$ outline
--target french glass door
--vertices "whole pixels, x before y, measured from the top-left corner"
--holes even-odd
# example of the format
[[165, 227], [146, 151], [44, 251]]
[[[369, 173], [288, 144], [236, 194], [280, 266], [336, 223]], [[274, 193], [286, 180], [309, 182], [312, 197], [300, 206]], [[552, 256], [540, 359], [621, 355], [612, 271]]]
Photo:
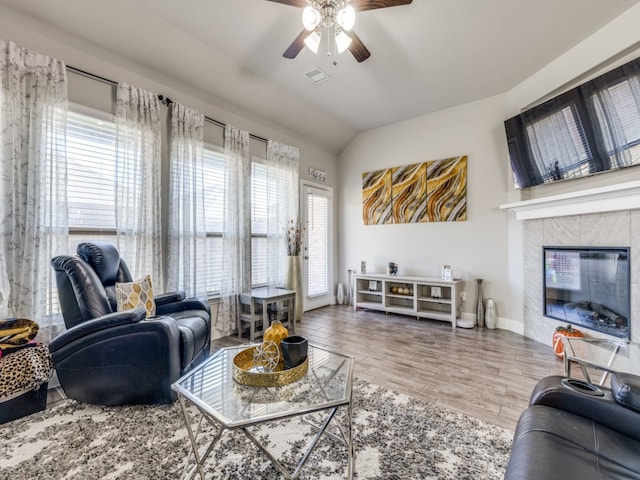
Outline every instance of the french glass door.
[[333, 251], [332, 244], [333, 238], [332, 227], [333, 193], [331, 188], [302, 181], [301, 186], [301, 202], [303, 217], [303, 223], [306, 229], [303, 239], [303, 269], [304, 309], [309, 310], [331, 304], [333, 277], [332, 267], [333, 263]]

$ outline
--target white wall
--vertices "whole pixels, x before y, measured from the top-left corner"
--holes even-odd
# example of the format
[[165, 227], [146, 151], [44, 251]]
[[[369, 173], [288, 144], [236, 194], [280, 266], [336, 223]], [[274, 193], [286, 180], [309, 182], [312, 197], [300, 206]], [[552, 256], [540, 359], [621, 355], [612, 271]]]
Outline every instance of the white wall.
[[[510, 293], [507, 257], [507, 216], [497, 207], [505, 199], [510, 183], [503, 123], [506, 113], [506, 99], [501, 95], [359, 134], [340, 157], [338, 189], [341, 215], [339, 226], [340, 277], [344, 282], [349, 268], [358, 268], [361, 260], [367, 261], [367, 272], [385, 273], [388, 261], [399, 263], [399, 274], [439, 276], [441, 264], [451, 264], [455, 275], [464, 279], [467, 300], [463, 306], [464, 312], [474, 311], [475, 278], [485, 278], [485, 296], [496, 298], [498, 311], [502, 321], [511, 315]], [[452, 157], [467, 154], [467, 221], [379, 225], [364, 225], [362, 218], [362, 173], [374, 170]]]
[[[524, 277], [524, 243], [523, 222], [516, 222], [511, 213], [496, 210], [499, 205], [524, 199], [640, 178], [640, 168], [520, 191], [513, 190], [503, 121], [550, 94], [556, 94], [634, 55], [640, 44], [640, 5], [637, 5], [515, 88], [502, 95], [435, 113], [360, 134], [340, 157], [339, 188], [341, 217], [339, 227], [340, 275], [344, 279], [348, 268], [357, 268], [361, 259], [367, 261], [367, 271], [383, 272], [389, 260], [399, 263], [401, 273], [437, 275], [440, 264], [451, 263], [457, 274], [466, 279], [467, 300], [463, 309], [469, 315], [473, 310], [475, 294], [473, 279], [480, 277], [486, 280], [486, 296], [497, 298], [499, 326], [525, 335], [523, 293], [527, 286]], [[468, 222], [450, 223], [364, 226], [361, 217], [361, 176], [363, 172], [463, 154], [468, 154]]]

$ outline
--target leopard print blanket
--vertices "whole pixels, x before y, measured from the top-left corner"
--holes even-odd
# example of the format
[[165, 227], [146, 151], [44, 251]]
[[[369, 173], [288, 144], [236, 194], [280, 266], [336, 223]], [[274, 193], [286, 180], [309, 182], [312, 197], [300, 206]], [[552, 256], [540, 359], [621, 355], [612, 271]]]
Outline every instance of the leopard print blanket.
[[5, 400], [19, 392], [32, 389], [37, 389], [43, 384], [48, 381], [51, 376], [53, 369], [53, 364], [50, 352], [44, 344], [25, 348], [0, 358], [0, 401]]

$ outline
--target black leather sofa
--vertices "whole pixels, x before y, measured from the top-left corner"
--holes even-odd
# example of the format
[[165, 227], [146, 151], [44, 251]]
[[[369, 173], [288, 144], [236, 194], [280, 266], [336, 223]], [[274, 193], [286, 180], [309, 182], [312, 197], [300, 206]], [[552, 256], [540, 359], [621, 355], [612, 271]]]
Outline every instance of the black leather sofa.
[[170, 387], [183, 374], [206, 358], [209, 354], [211, 323], [209, 303], [205, 300], [186, 297], [181, 291], [155, 295], [156, 316], [148, 319], [144, 308], [116, 312], [115, 282], [131, 282], [131, 275], [126, 264], [113, 245], [97, 242], [79, 244], [77, 256], [60, 256], [53, 258], [51, 262], [56, 274], [59, 300], [67, 330], [53, 340], [49, 345], [58, 378], [65, 393], [68, 397], [87, 403], [106, 405], [171, 403], [177, 397]]
[[529, 408], [523, 412], [516, 427], [511, 455], [505, 476], [508, 480], [542, 479], [547, 480], [561, 479], [568, 480], [640, 479], [640, 377], [619, 374], [612, 376], [611, 388], [597, 387], [578, 380], [555, 376], [546, 377], [538, 383], [531, 396]]

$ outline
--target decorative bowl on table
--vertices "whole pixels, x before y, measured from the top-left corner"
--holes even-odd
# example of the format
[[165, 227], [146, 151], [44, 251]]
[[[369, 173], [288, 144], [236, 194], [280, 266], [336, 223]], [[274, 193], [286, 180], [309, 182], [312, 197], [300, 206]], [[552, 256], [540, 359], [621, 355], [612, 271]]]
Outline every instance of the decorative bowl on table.
[[256, 365], [255, 357], [256, 349], [260, 346], [252, 346], [236, 354], [233, 360], [233, 379], [239, 384], [257, 387], [273, 387], [286, 385], [295, 382], [304, 376], [308, 370], [308, 360], [306, 357], [303, 362], [294, 368], [287, 368], [285, 363], [281, 358], [277, 363], [275, 367], [271, 372], [266, 370], [262, 364]]

